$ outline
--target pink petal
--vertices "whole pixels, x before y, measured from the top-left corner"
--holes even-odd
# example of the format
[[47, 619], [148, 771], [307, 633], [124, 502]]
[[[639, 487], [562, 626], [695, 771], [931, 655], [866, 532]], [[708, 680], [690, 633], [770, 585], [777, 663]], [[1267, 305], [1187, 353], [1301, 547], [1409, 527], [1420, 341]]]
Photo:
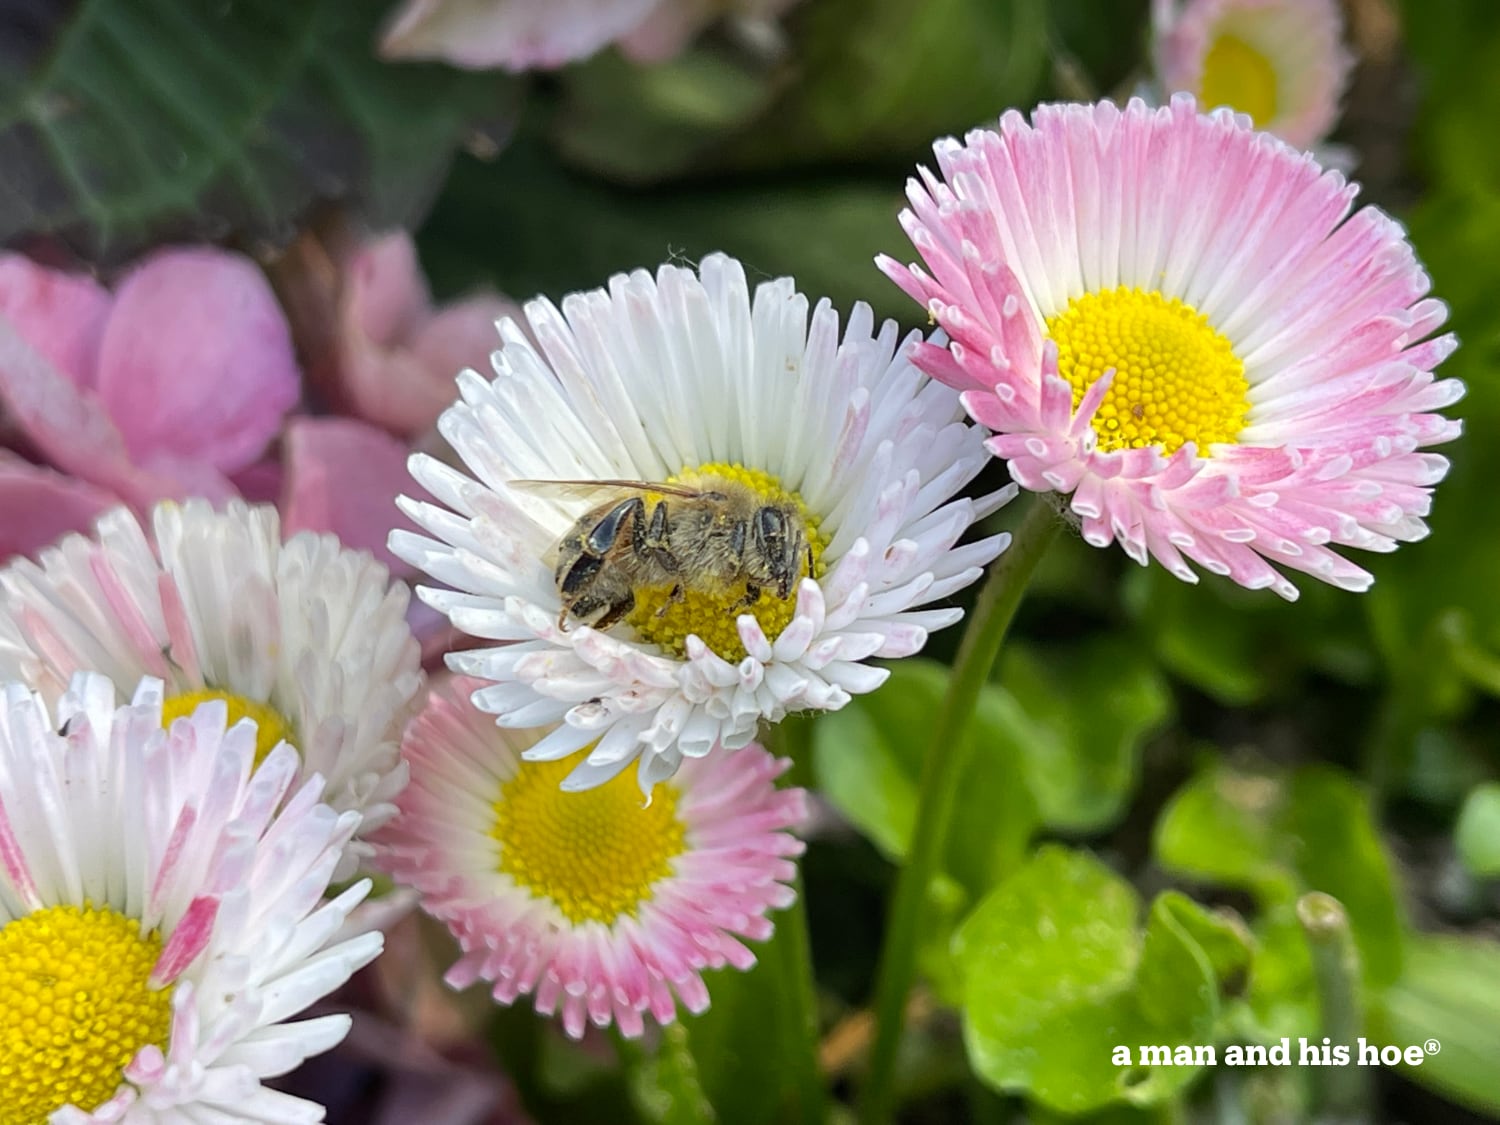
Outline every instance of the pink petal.
[[519, 307], [494, 295], [478, 295], [456, 303], [434, 314], [413, 244], [406, 232], [396, 232], [372, 242], [351, 261], [339, 315], [339, 351], [331, 396], [337, 407], [400, 435], [411, 436], [427, 431], [456, 396], [453, 378], [464, 367], [488, 368], [488, 357], [499, 342], [494, 322], [502, 315], [519, 316]]
[[106, 326], [100, 352], [98, 392], [138, 462], [155, 450], [172, 454], [182, 462], [200, 462], [230, 473], [251, 464], [281, 428], [282, 418], [298, 399], [300, 379], [287, 323], [262, 272], [244, 256], [205, 247], [161, 250], [136, 267], [118, 288], [115, 307]]
[[282, 494], [285, 472], [279, 456], [268, 456], [232, 475], [232, 483], [242, 497], [252, 503], [276, 503]]
[[392, 527], [414, 527], [395, 506], [395, 496], [411, 488], [406, 468], [408, 449], [403, 443], [374, 427], [353, 419], [295, 417], [283, 437], [286, 471], [281, 508], [285, 536], [303, 530], [334, 533], [347, 548], [369, 550], [397, 574], [410, 573], [410, 568], [390, 554], [385, 543]]
[[27, 341], [80, 388], [93, 385], [100, 342], [112, 301], [110, 293], [87, 275], [66, 273], [42, 267], [21, 254], [0, 253], [0, 316], [6, 317]]
[[37, 453], [55, 468], [110, 490], [140, 508], [161, 497], [182, 495], [178, 483], [137, 469], [130, 461], [120, 434], [92, 392], [81, 390], [23, 338], [4, 318], [0, 318], [0, 407]]
[[373, 343], [388, 345], [406, 339], [430, 313], [431, 297], [411, 237], [406, 231], [396, 231], [369, 241], [348, 264], [343, 320]]
[[114, 496], [85, 482], [68, 477], [0, 451], [0, 560], [15, 555], [32, 555], [72, 531], [88, 531], [101, 513], [119, 502]]

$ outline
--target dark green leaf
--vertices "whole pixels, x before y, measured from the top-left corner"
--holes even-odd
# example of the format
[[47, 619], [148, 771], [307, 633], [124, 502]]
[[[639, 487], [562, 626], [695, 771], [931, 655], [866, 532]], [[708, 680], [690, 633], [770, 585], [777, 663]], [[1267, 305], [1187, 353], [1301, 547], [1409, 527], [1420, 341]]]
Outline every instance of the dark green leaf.
[[511, 84], [500, 76], [468, 74], [443, 67], [386, 65], [373, 56], [373, 37], [384, 6], [355, 0], [312, 0], [298, 4], [199, 3], [194, 0], [118, 0], [78, 3], [29, 57], [6, 56], [0, 75], [0, 242], [28, 235], [54, 234], [91, 259], [118, 259], [162, 238], [211, 237], [277, 243], [289, 239], [299, 218], [316, 202], [340, 199], [357, 205], [375, 226], [408, 223], [418, 216], [437, 188], [454, 148], [481, 117], [497, 122], [507, 116]]
[[654, 269], [667, 260], [692, 263], [713, 250], [723, 250], [743, 260], [751, 283], [789, 273], [812, 300], [829, 295], [843, 314], [857, 300], [869, 301], [878, 315], [914, 320], [915, 306], [875, 269], [873, 257], [899, 241], [899, 186], [841, 177], [640, 192], [611, 188], [569, 172], [533, 140], [516, 142], [490, 164], [461, 159], [422, 237], [423, 256], [440, 290], [456, 291], [483, 279], [520, 300], [541, 292], [557, 298], [569, 291], [603, 286], [611, 273], [638, 268]]

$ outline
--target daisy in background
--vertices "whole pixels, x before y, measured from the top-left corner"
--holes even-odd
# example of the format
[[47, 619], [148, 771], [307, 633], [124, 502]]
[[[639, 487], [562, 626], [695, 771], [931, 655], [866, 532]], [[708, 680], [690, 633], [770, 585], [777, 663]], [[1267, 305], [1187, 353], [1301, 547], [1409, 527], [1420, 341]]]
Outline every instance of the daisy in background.
[[[696, 273], [673, 265], [611, 278], [609, 289], [571, 295], [559, 309], [541, 298], [526, 306], [535, 346], [516, 323], [503, 320], [493, 382], [469, 370], [459, 376], [460, 399], [439, 420], [439, 429], [478, 480], [422, 454], [412, 458], [411, 473], [440, 503], [401, 499], [401, 508], [434, 538], [394, 531], [391, 551], [455, 590], [420, 588], [418, 594], [469, 634], [505, 643], [449, 655], [450, 668], [490, 682], [473, 699], [502, 726], [554, 728], [524, 752], [528, 759], [558, 762], [590, 747], [562, 781], [571, 790], [602, 784], [637, 760], [643, 792], [718, 745], [734, 750], [752, 741], [760, 723], [800, 710], [834, 710], [882, 683], [888, 673], [864, 661], [911, 655], [962, 611], [933, 605], [973, 581], [1006, 544], [1005, 535], [956, 546], [971, 524], [1009, 499], [1009, 489], [974, 500], [953, 498], [985, 464], [984, 432], [965, 423], [957, 394], [911, 367], [893, 321], [875, 332], [869, 307], [857, 304], [840, 341], [838, 317], [825, 299], [814, 311], [788, 278], [758, 285], [752, 301], [740, 263], [712, 254]], [[676, 579], [631, 589], [613, 566], [568, 576], [565, 604], [555, 564], [559, 546], [597, 498], [573, 502], [518, 486], [517, 479], [666, 482], [752, 497], [778, 514], [757, 517], [743, 534], [712, 532], [726, 551], [780, 558], [782, 581], [714, 586], [686, 568]], [[623, 544], [632, 529], [659, 540], [657, 504], [679, 513], [703, 510], [689, 500], [658, 494], [644, 497], [638, 519], [608, 521], [588, 534], [603, 549], [606, 528], [623, 528], [609, 551], [659, 559], [651, 542]], [[614, 595], [612, 612], [574, 617], [579, 592]]]
[[1153, 0], [1153, 52], [1158, 81], [1165, 93], [1190, 92], [1204, 108], [1227, 106], [1250, 115], [1255, 127], [1274, 133], [1297, 148], [1310, 149], [1324, 140], [1334, 127], [1354, 58], [1343, 46], [1343, 19], [1338, 0]]
[[[332, 807], [362, 812], [364, 831], [387, 819], [407, 776], [398, 745], [422, 683], [419, 648], [405, 620], [409, 591], [366, 553], [343, 550], [333, 536], [299, 533], [283, 544], [275, 508], [232, 502], [220, 513], [203, 501], [157, 504], [149, 537], [128, 509], [114, 509], [99, 521], [95, 538], [70, 535], [32, 561], [20, 558], [0, 572], [0, 680], [20, 680], [54, 703], [78, 671], [99, 670], [126, 692], [145, 675], [165, 681], [167, 719], [190, 712], [207, 698], [224, 700], [232, 720], [247, 717], [256, 721], [262, 756], [285, 738], [299, 753], [303, 776], [322, 775]], [[352, 875], [364, 847], [356, 841], [337, 877]]]
[[567, 1034], [579, 1038], [589, 1022], [638, 1037], [648, 1015], [662, 1025], [674, 1020], [678, 1004], [696, 1013], [709, 1006], [701, 972], [729, 965], [747, 970], [756, 958], [739, 939], [766, 940], [774, 929], [766, 913], [793, 903], [794, 858], [804, 847], [790, 831], [807, 817], [806, 796], [801, 789], [776, 789], [775, 780], [790, 764], [753, 745], [738, 753], [689, 762], [644, 805], [633, 780], [624, 774], [583, 793], [564, 792], [558, 787], [571, 762], [524, 763], [521, 756], [543, 732], [502, 730], [466, 701], [478, 684], [457, 679], [430, 694], [426, 707], [410, 728], [402, 751], [412, 765], [413, 782], [399, 799], [400, 814], [376, 835], [376, 864], [422, 895], [422, 909], [449, 926], [464, 953], [445, 978], [456, 989], [484, 979], [502, 1004], [532, 993], [539, 1013], [559, 1013]]
[[1152, 556], [1183, 581], [1197, 581], [1189, 560], [1249, 588], [1270, 588], [1290, 601], [1298, 592], [1276, 567], [1296, 569], [1348, 590], [1365, 590], [1373, 578], [1334, 548], [1386, 551], [1426, 535], [1432, 488], [1447, 472], [1448, 460], [1422, 448], [1457, 437], [1461, 424], [1434, 413], [1461, 398], [1462, 384], [1432, 375], [1457, 342], [1437, 333], [1447, 317], [1399, 224], [1374, 207], [1350, 213], [1356, 187], [1226, 110], [1205, 115], [1183, 94], [1157, 110], [1142, 103], [1040, 106], [1028, 121], [1011, 111], [998, 126], [935, 145], [941, 179], [927, 171], [910, 183], [902, 222], [927, 268], [880, 258], [880, 267], [949, 332], [950, 345], [919, 344], [913, 358], [928, 372], [961, 391], [970, 415], [996, 432], [988, 444], [1025, 488], [1068, 493], [1085, 541], [1100, 548], [1116, 541], [1142, 565]]
[[614, 43], [630, 59], [640, 64], [667, 61], [682, 52], [697, 34], [722, 17], [764, 26], [778, 17], [798, 0], [406, 0], [393, 13], [380, 46], [381, 55], [391, 59], [440, 59], [456, 66], [473, 69], [502, 68], [512, 72], [555, 68], [590, 57]]
[[130, 707], [115, 708], [115, 686], [103, 676], [82, 675], [58, 698], [56, 709], [18, 683], [0, 689], [0, 988], [7, 999], [0, 1012], [0, 1119], [16, 1123], [162, 1125], [191, 1121], [298, 1123], [322, 1120], [322, 1108], [260, 1084], [340, 1042], [351, 1026], [347, 1014], [287, 1022], [379, 954], [383, 938], [374, 932], [334, 944], [334, 934], [370, 888], [365, 880], [320, 906], [336, 864], [360, 817], [321, 805], [321, 778], [297, 784], [298, 756], [282, 743], [257, 766], [257, 731], [250, 721], [226, 729], [227, 705], [209, 700], [165, 726], [161, 683], [143, 680]]

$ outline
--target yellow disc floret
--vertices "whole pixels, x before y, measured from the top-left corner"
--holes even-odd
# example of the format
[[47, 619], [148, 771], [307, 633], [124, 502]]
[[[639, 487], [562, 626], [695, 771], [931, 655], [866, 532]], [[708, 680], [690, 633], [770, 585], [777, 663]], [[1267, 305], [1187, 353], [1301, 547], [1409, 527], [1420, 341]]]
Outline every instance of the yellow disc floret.
[[1208, 457], [1210, 444], [1234, 442], [1245, 425], [1249, 405], [1244, 366], [1229, 342], [1202, 314], [1180, 300], [1129, 287], [1120, 287], [1075, 297], [1064, 311], [1046, 321], [1047, 333], [1058, 345], [1060, 374], [1071, 384], [1075, 409], [1091, 385], [1112, 367], [1116, 375], [1092, 421], [1100, 450], [1158, 446], [1169, 454], [1188, 442], [1195, 442], [1200, 455]]
[[175, 719], [189, 715], [200, 705], [211, 700], [223, 700], [227, 705], [226, 729], [242, 719], [248, 718], [255, 722], [257, 730], [255, 761], [257, 765], [283, 740], [292, 741], [290, 725], [280, 713], [267, 704], [224, 691], [207, 689], [168, 697], [163, 703], [162, 725], [167, 728]]
[[[730, 663], [739, 663], [747, 654], [737, 630], [737, 617], [747, 613], [754, 615], [768, 639], [774, 640], [793, 619], [796, 602], [795, 584], [787, 598], [779, 598], [774, 590], [762, 590], [758, 598], [745, 606], [746, 585], [742, 583], [719, 587], [689, 580], [683, 583], [680, 597], [673, 601], [673, 584], [636, 588], [634, 608], [626, 618], [641, 638], [681, 658], [687, 637], [695, 634], [713, 651]], [[818, 520], [810, 513], [798, 494], [788, 491], [770, 473], [730, 463], [707, 463], [681, 471], [668, 482], [709, 490], [728, 484], [750, 488], [766, 505], [792, 504], [799, 514], [812, 556], [812, 578], [822, 576], [821, 555], [829, 539], [818, 532]], [[799, 578], [808, 576], [806, 561], [800, 565]]]
[[67, 905], [40, 910], [0, 926], [0, 1076], [0, 1125], [40, 1125], [54, 1111], [71, 1104], [89, 1112], [112, 1097], [123, 1080], [123, 1070], [139, 1051], [150, 1044], [165, 1049], [170, 1028], [172, 990], [149, 988], [149, 977], [163, 946], [157, 934], [141, 935], [139, 923], [110, 909]]
[[667, 782], [656, 785], [650, 805], [645, 804], [631, 769], [604, 784], [578, 793], [560, 790], [561, 780], [575, 767], [580, 756], [557, 762], [521, 763], [515, 775], [504, 783], [495, 805], [495, 823], [490, 834], [500, 843], [499, 870], [539, 897], [550, 899], [571, 922], [599, 921], [607, 925], [622, 915], [634, 915], [640, 904], [652, 897], [654, 883], [672, 874], [672, 860], [686, 849], [685, 827], [677, 815], [677, 791]]
[[1200, 101], [1207, 109], [1226, 105], [1249, 115], [1257, 128], [1264, 128], [1276, 117], [1278, 103], [1278, 87], [1275, 67], [1263, 52], [1233, 34], [1222, 34], [1216, 39], [1205, 57], [1200, 90]]

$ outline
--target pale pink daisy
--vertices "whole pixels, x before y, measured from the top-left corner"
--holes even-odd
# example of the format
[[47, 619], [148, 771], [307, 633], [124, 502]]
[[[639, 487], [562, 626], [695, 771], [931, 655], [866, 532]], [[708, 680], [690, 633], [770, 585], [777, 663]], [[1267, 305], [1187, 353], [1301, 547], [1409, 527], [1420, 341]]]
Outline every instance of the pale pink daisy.
[[1354, 60], [1343, 44], [1343, 23], [1339, 0], [1156, 0], [1154, 7], [1154, 51], [1158, 82], [1166, 93], [1189, 92], [1206, 108], [1227, 106], [1250, 115], [1256, 127], [1276, 134], [1298, 148], [1310, 148], [1323, 140], [1337, 122], [1340, 101]]
[[410, 728], [402, 751], [412, 765], [412, 782], [400, 799], [400, 813], [375, 836], [377, 865], [421, 893], [423, 909], [449, 926], [464, 952], [445, 978], [456, 989], [484, 979], [502, 1004], [532, 993], [539, 1013], [558, 1013], [568, 1034], [578, 1038], [588, 1024], [615, 1025], [628, 1037], [641, 1035], [648, 1015], [661, 1025], [674, 1020], [678, 1005], [699, 1013], [710, 1003], [701, 972], [726, 966], [747, 970], [756, 957], [740, 939], [763, 942], [774, 930], [766, 913], [793, 903], [794, 858], [804, 847], [791, 832], [806, 816], [805, 792], [775, 787], [775, 779], [791, 764], [754, 746], [689, 762], [646, 803], [627, 775], [579, 794], [558, 787], [571, 762], [524, 763], [521, 755], [543, 732], [500, 729], [465, 699], [479, 684], [457, 680], [430, 694], [426, 707]]
[[321, 804], [321, 778], [297, 785], [298, 755], [282, 743], [256, 767], [256, 729], [249, 721], [226, 728], [226, 704], [211, 700], [163, 729], [162, 684], [143, 680], [130, 706], [116, 709], [114, 685], [103, 676], [82, 675], [59, 698], [55, 711], [19, 683], [0, 688], [0, 989], [7, 999], [0, 1012], [0, 1119], [66, 1125], [174, 1125], [204, 1121], [297, 1125], [322, 1119], [322, 1107], [261, 1085], [341, 1041], [351, 1023], [342, 1013], [290, 1020], [380, 953], [378, 932], [339, 941], [335, 934], [370, 888], [364, 880], [325, 904], [322, 897], [360, 816]]
[[797, 0], [406, 0], [394, 14], [381, 43], [381, 53], [390, 58], [442, 59], [458, 66], [479, 69], [498, 67], [513, 71], [551, 69], [592, 56], [613, 43], [636, 62], [654, 62], [669, 59], [683, 50], [697, 33], [721, 16], [754, 22], [771, 20]]
[[[390, 550], [455, 590], [420, 587], [419, 595], [471, 635], [506, 643], [451, 654], [451, 669], [489, 681], [473, 701], [507, 727], [554, 727], [526, 756], [553, 760], [592, 747], [565, 783], [579, 789], [607, 780], [636, 762], [643, 791], [717, 745], [734, 750], [755, 738], [759, 724], [801, 710], [834, 711], [890, 674], [867, 659], [908, 657], [923, 648], [929, 632], [963, 616], [942, 600], [975, 580], [1009, 540], [1003, 534], [960, 545], [973, 523], [1009, 499], [1010, 489], [973, 499], [957, 495], [985, 466], [984, 432], [966, 422], [957, 394], [911, 366], [894, 321], [876, 328], [870, 308], [856, 304], [841, 335], [839, 317], [826, 299], [813, 308], [788, 277], [760, 284], [752, 297], [740, 262], [710, 254], [697, 272], [672, 265], [611, 278], [609, 288], [526, 305], [532, 335], [506, 319], [492, 380], [467, 370], [458, 377], [459, 400], [440, 418], [439, 429], [477, 480], [430, 456], [414, 456], [410, 471], [439, 504], [402, 499], [401, 508], [432, 537], [394, 531]], [[576, 613], [561, 599], [557, 546], [601, 497], [539, 494], [516, 480], [668, 481], [712, 492], [738, 491], [791, 514], [808, 548], [785, 573], [787, 588], [684, 574], [680, 581], [635, 583], [624, 615]]]
[[1184, 581], [1197, 581], [1188, 560], [1250, 588], [1270, 587], [1290, 601], [1298, 591], [1272, 564], [1299, 570], [1348, 590], [1366, 590], [1372, 576], [1333, 549], [1346, 546], [1381, 552], [1426, 535], [1432, 487], [1448, 470], [1446, 458], [1421, 449], [1457, 437], [1461, 424], [1434, 413], [1461, 398], [1463, 385], [1431, 374], [1457, 343], [1438, 331], [1447, 317], [1399, 224], [1375, 207], [1350, 212], [1356, 187], [1225, 109], [1203, 116], [1185, 94], [1156, 110], [1143, 103], [1041, 106], [1031, 119], [1007, 112], [998, 127], [935, 145], [942, 179], [926, 171], [910, 184], [902, 221], [927, 269], [881, 257], [880, 266], [949, 332], [950, 345], [918, 344], [917, 365], [959, 390], [972, 417], [997, 432], [988, 444], [1025, 488], [1068, 493], [1085, 541], [1100, 548], [1116, 541], [1142, 565], [1151, 556]]
[[[262, 754], [284, 738], [297, 748], [306, 775], [316, 772], [326, 780], [330, 805], [363, 813], [363, 829], [373, 828], [394, 812], [393, 797], [405, 783], [406, 771], [399, 757], [400, 739], [423, 682], [419, 649], [405, 620], [409, 591], [367, 553], [344, 550], [333, 536], [301, 532], [283, 543], [276, 509], [233, 501], [220, 513], [201, 500], [155, 506], [150, 536], [128, 510], [119, 507], [100, 519], [95, 537], [70, 535], [32, 560], [19, 558], [0, 573], [0, 680], [20, 680], [54, 703], [77, 671], [101, 671], [125, 692], [146, 675], [166, 682], [168, 716], [186, 712], [208, 697], [224, 699], [233, 717], [251, 717], [259, 726]], [[364, 846], [357, 840], [339, 877], [350, 875]]]

